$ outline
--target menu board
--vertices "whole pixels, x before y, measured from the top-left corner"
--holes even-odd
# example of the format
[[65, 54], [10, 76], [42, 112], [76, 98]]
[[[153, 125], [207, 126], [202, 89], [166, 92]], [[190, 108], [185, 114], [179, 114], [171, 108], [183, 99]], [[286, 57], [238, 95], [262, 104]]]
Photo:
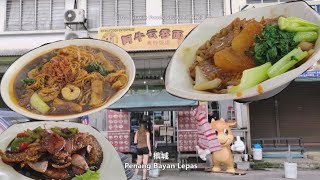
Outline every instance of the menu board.
[[117, 151], [122, 152], [130, 152], [130, 132], [108, 132], [107, 138]]
[[197, 131], [182, 131], [178, 133], [178, 144], [177, 142], [178, 151], [182, 151], [186, 152], [187, 151], [196, 151], [195, 145], [196, 146], [198, 142]]
[[130, 124], [129, 113], [127, 112], [120, 112], [111, 110], [107, 110], [107, 131], [123, 131], [127, 130], [130, 131]]
[[117, 151], [122, 152], [130, 152], [130, 120], [129, 113], [127, 112], [120, 112], [111, 110], [107, 110], [106, 119], [106, 123], [107, 127], [106, 128], [107, 134], [107, 138]]
[[193, 130], [197, 129], [197, 124], [195, 119], [191, 111], [179, 111], [178, 114], [178, 130]]
[[[193, 111], [178, 111], [178, 130], [196, 130], [197, 128], [197, 122], [193, 114]], [[197, 107], [198, 111], [202, 112], [205, 116], [206, 118], [208, 115], [207, 105], [205, 104], [202, 105], [200, 105]]]
[[[180, 151], [186, 152], [191, 151], [196, 151], [195, 147], [198, 143], [198, 138], [197, 134], [198, 132], [198, 128], [197, 121], [194, 115], [194, 111], [178, 111], [177, 131], [178, 137], [178, 141], [177, 150]], [[203, 113], [206, 118], [208, 117], [208, 113], [207, 104], [202, 104], [197, 107], [198, 114], [198, 112]]]

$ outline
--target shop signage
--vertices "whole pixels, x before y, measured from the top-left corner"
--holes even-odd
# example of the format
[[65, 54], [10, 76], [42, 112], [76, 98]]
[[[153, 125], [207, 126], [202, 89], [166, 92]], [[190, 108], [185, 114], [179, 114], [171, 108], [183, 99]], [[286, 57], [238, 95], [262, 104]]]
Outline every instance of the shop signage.
[[320, 76], [320, 70], [316, 70], [314, 71], [307, 71], [300, 75], [299, 78], [319, 78]]
[[131, 147], [130, 140], [130, 120], [129, 113], [127, 112], [120, 112], [109, 110], [108, 109], [106, 114], [107, 134], [107, 138], [117, 151], [122, 152], [130, 152], [130, 145]]
[[177, 49], [177, 48], [192, 29], [198, 25], [196, 24], [190, 24], [182, 25], [172, 25], [150, 26], [140, 26], [118, 27], [103, 27], [99, 28], [98, 35], [99, 39], [107, 41], [115, 44], [121, 47], [127, 51], [133, 51], [156, 50], [164, 50]]
[[298, 78], [319, 78], [320, 76], [320, 61], [319, 61], [316, 63], [306, 71], [299, 76]]
[[[178, 135], [177, 150], [180, 151], [185, 152], [192, 151], [196, 151], [195, 146], [198, 145], [198, 125], [192, 111], [178, 111], [177, 135]], [[198, 111], [202, 112], [203, 113], [207, 116], [208, 113], [207, 102], [200, 102], [200, 105], [197, 107]]]

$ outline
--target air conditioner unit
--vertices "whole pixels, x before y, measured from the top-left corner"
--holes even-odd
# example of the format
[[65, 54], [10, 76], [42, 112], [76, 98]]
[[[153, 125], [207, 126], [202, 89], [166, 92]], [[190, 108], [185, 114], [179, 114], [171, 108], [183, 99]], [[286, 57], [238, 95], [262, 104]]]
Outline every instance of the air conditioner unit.
[[71, 10], [66, 10], [64, 14], [64, 20], [65, 24], [82, 23], [86, 22], [85, 21], [85, 10], [81, 9], [69, 9]]
[[84, 38], [88, 37], [88, 31], [82, 30], [73, 31], [71, 30], [66, 30], [65, 35], [65, 39], [68, 40], [80, 38]]

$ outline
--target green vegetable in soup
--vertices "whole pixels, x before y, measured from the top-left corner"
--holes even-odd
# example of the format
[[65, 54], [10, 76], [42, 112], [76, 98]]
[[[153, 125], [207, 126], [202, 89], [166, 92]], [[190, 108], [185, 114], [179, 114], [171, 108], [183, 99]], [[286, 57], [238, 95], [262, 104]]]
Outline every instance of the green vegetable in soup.
[[302, 51], [299, 47], [297, 48], [296, 48], [290, 52], [282, 58], [276, 63], [268, 70], [268, 76], [271, 78], [277, 76], [286, 72], [292, 68], [296, 64], [303, 59], [308, 56], [308, 52], [304, 51]]
[[253, 52], [255, 64], [258, 66], [266, 63], [267, 62], [271, 62], [271, 65], [275, 63], [297, 46], [293, 39], [295, 34], [296, 33], [280, 30], [277, 25], [269, 25], [265, 27], [264, 27], [262, 31], [262, 36], [256, 36], [254, 48], [253, 46]]
[[255, 86], [264, 81], [268, 79], [268, 75], [267, 73], [269, 68], [272, 66], [270, 62], [268, 62], [264, 64], [253, 68], [248, 69], [244, 71], [239, 85], [238, 86], [234, 86], [230, 88], [228, 88], [228, 93], [233, 93], [240, 92]]
[[30, 105], [35, 109], [40, 112], [40, 113], [45, 114], [48, 112], [49, 112], [50, 108], [40, 97], [37, 93], [35, 93], [31, 96], [30, 101]]
[[304, 41], [309, 42], [313, 42], [317, 40], [318, 36], [317, 32], [316, 32], [310, 31], [312, 32], [297, 32], [294, 37], [293, 40], [297, 43]]
[[278, 24], [280, 29], [283, 30], [294, 32], [303, 32], [314, 31], [318, 31], [320, 27], [319, 25], [303, 19], [296, 17], [290, 17], [284, 18], [286, 17], [280, 17], [278, 20]]
[[35, 79], [29, 78], [24, 78], [26, 79], [22, 79], [21, 82], [22, 82], [26, 85], [33, 85], [31, 84], [35, 83]]
[[100, 62], [98, 62], [96, 61], [91, 63], [85, 68], [87, 72], [91, 73], [92, 72], [98, 72], [102, 75], [105, 76], [109, 73], [107, 71]]

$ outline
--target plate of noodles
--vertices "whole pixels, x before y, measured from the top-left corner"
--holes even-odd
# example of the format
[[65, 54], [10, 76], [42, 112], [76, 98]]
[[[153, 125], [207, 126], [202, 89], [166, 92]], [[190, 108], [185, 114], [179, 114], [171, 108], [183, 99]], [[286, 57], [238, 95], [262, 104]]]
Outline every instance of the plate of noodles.
[[92, 39], [76, 39], [72, 40], [58, 41], [41, 46], [28, 52], [16, 60], [8, 69], [4, 75], [1, 84], [1, 95], [5, 103], [13, 110], [21, 114], [34, 119], [45, 120], [61, 120], [72, 119], [96, 112], [105, 108], [112, 104], [122, 97], [128, 90], [134, 80], [135, 74], [135, 65], [128, 53], [119, 47], [108, 42]]
[[43, 121], [41, 122], [32, 122], [14, 125], [9, 128], [0, 135], [0, 180], [23, 179], [64, 179], [69, 180], [90, 179], [94, 180], [105, 179], [126, 179], [125, 171], [123, 167], [122, 163], [118, 154], [110, 142], [99, 132], [90, 126], [78, 123], [64, 122]]
[[242, 102], [254, 101], [268, 98], [282, 91], [293, 80], [309, 68], [319, 60], [320, 56], [319, 46], [320, 18], [319, 14], [312, 9], [309, 5], [302, 1], [298, 2], [293, 2], [259, 8], [254, 8], [227, 16], [207, 19], [200, 24], [189, 34], [176, 51], [170, 62], [166, 71], [165, 85], [168, 92], [172, 94], [183, 98], [206, 101], [235, 100]]

